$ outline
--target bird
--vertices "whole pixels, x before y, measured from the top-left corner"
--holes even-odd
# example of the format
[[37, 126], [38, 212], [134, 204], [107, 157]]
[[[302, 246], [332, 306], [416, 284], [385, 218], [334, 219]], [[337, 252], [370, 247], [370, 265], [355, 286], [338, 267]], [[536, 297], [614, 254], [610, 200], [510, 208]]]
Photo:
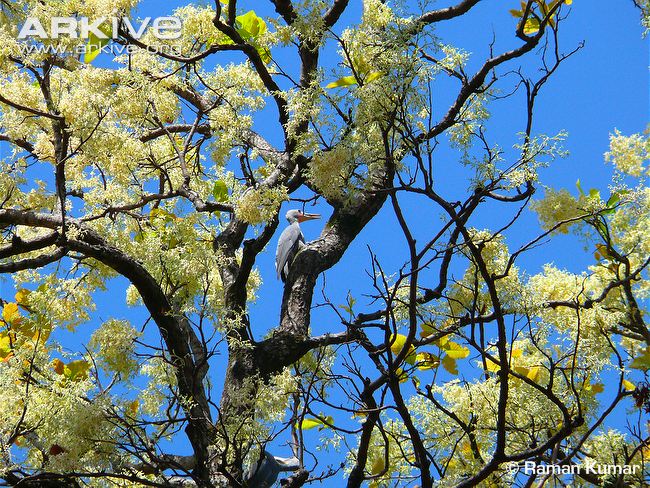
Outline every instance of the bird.
[[245, 486], [249, 488], [270, 488], [275, 482], [280, 472], [294, 471], [300, 468], [300, 462], [296, 457], [288, 458], [275, 457], [265, 450], [261, 459], [255, 462], [250, 465], [245, 476], [246, 482]]
[[289, 272], [289, 268], [298, 251], [303, 247], [305, 240], [298, 223], [306, 221], [320, 218], [319, 214], [304, 213], [301, 210], [293, 209], [286, 212], [286, 218], [290, 225], [284, 230], [280, 236], [276, 252], [276, 269], [278, 278], [285, 282]]

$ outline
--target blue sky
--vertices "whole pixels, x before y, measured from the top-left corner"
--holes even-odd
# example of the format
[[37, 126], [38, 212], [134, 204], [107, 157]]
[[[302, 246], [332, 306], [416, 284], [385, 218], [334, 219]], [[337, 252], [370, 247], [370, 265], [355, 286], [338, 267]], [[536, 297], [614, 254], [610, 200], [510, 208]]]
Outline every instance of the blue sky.
[[[571, 154], [541, 172], [541, 183], [556, 188], [565, 188], [574, 193], [576, 180], [580, 179], [584, 188], [595, 187], [605, 191], [612, 169], [603, 163], [603, 154], [608, 148], [608, 134], [617, 128], [624, 133], [643, 132], [648, 122], [648, 74], [649, 56], [648, 41], [642, 39], [638, 13], [631, 1], [576, 0], [561, 32], [561, 49], [567, 53], [584, 40], [584, 48], [563, 64], [544, 89], [537, 102], [534, 133], [553, 135], [564, 129], [569, 133], [565, 146]], [[370, 267], [368, 246], [372, 247], [385, 269], [393, 273], [402, 266], [406, 257], [401, 234], [387, 205], [358, 237], [339, 264], [326, 273], [325, 289], [332, 302], [342, 305], [349, 290], [358, 298], [357, 311], [369, 311], [374, 309], [360, 294], [371, 292], [366, 272]], [[446, 42], [463, 48], [472, 53], [467, 71], [475, 70], [488, 54], [487, 48], [494, 35], [496, 52], [513, 47], [516, 20], [507, 12], [511, 8], [518, 8], [519, 0], [498, 1], [489, 0], [481, 3], [466, 16], [440, 25], [435, 33]], [[255, 337], [260, 338], [278, 322], [283, 285], [275, 278], [274, 253], [279, 231], [266, 250], [258, 259], [257, 264], [264, 282], [257, 301], [249, 307]], [[562, 236], [526, 256], [522, 262], [525, 269], [531, 274], [539, 271], [543, 263], [551, 261], [572, 271], [580, 271], [591, 263], [591, 252], [585, 251], [583, 243], [571, 236]], [[138, 325], [144, 322], [146, 315], [143, 310], [123, 307], [125, 282], [117, 279], [107, 291], [97, 295], [97, 312], [91, 324], [74, 334], [60, 337], [68, 348], [77, 350], [96, 325], [111, 317], [128, 318]], [[510, 98], [491, 105], [492, 118], [488, 123], [488, 136], [506, 149], [517, 141], [516, 134], [524, 128], [524, 99], [521, 92]], [[440, 167], [436, 175], [444, 192], [461, 196], [469, 183], [457, 169], [461, 153], [442, 144], [435, 158]], [[334, 315], [318, 308], [313, 314], [312, 333], [318, 334], [343, 330]], [[539, 226], [535, 216], [529, 213], [524, 215], [509, 239], [512, 247], [535, 234]], [[159, 16], [171, 13], [174, 7], [187, 2], [144, 0], [138, 12], [139, 16]], [[437, 117], [446, 111], [452, 85], [444, 82], [435, 94]], [[406, 217], [414, 222], [430, 219], [434, 225], [437, 217], [424, 213], [419, 205], [411, 205], [405, 200]], [[473, 225], [496, 228], [504, 215], [484, 212]], [[273, 13], [265, 1], [240, 1], [242, 11], [254, 8], [260, 13]], [[295, 55], [282, 51], [273, 54], [282, 66], [295, 71]], [[324, 221], [302, 224], [307, 240], [317, 238]], [[357, 22], [360, 11], [360, 1], [352, 0], [350, 12], [344, 20]], [[322, 59], [325, 66], [332, 67], [337, 62], [333, 46]], [[0, 295], [5, 298], [12, 295], [12, 285], [3, 279], [0, 283]], [[523, 60], [523, 69], [532, 75], [538, 66], [527, 61], [537, 59], [534, 55]], [[260, 127], [274, 120], [272, 111], [266, 111], [270, 120], [261, 120]], [[298, 205], [286, 203], [280, 214]], [[314, 303], [321, 302], [319, 284]], [[315, 209], [327, 216], [327, 208], [320, 206]], [[324, 456], [323, 462], [334, 461], [337, 457]], [[306, 433], [307, 438], [319, 435], [314, 430]], [[333, 481], [322, 486], [334, 486], [341, 483]], [[290, 455], [285, 448], [277, 455]], [[437, 7], [449, 4], [438, 1]], [[520, 64], [509, 65], [514, 69]]]

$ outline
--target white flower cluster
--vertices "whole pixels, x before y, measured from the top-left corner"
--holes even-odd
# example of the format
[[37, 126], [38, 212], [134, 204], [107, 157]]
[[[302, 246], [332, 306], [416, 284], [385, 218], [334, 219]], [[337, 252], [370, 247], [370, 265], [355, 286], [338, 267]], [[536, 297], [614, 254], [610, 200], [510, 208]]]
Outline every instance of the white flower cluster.
[[306, 175], [311, 182], [329, 199], [340, 200], [344, 197], [346, 187], [349, 181], [351, 171], [354, 166], [355, 158], [352, 149], [348, 147], [343, 143], [341, 143], [328, 150], [320, 151], [314, 155], [309, 164]]
[[613, 163], [616, 168], [623, 173], [637, 177], [644, 175], [650, 175], [650, 168], [647, 164], [650, 157], [650, 139], [647, 135], [635, 134], [628, 136], [624, 136], [617, 130], [615, 133], [610, 135], [610, 146], [609, 150], [605, 155], [605, 160]]
[[[580, 209], [578, 200], [569, 193], [566, 189], [556, 190], [547, 188], [543, 199], [532, 202], [531, 207], [537, 214], [544, 228], [548, 230], [563, 221], [573, 219], [585, 213]], [[558, 227], [557, 231], [563, 233], [567, 233], [571, 224], [565, 224]]]
[[265, 186], [247, 189], [236, 202], [235, 213], [237, 218], [252, 225], [260, 224], [271, 220], [277, 213], [282, 203], [288, 199], [287, 188], [283, 186], [272, 188]]
[[137, 362], [134, 357], [135, 347], [135, 341], [140, 335], [128, 321], [112, 319], [103, 323], [92, 335], [88, 346], [96, 351], [99, 362], [106, 370], [120, 374], [124, 380], [131, 376], [136, 370], [137, 366]]

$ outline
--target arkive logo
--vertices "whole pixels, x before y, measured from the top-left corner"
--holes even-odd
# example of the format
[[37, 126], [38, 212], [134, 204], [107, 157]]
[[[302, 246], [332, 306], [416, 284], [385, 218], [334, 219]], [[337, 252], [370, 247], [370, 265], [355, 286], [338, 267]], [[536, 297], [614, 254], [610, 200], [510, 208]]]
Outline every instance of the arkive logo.
[[[64, 36], [71, 38], [89, 39], [93, 36], [98, 39], [105, 39], [118, 38], [120, 27], [135, 39], [140, 39], [150, 27], [155, 38], [162, 40], [170, 40], [177, 39], [181, 36], [182, 22], [178, 17], [159, 17], [155, 18], [145, 17], [140, 23], [135, 25], [128, 18], [114, 17], [100, 17], [92, 21], [85, 17], [76, 18], [72, 17], [52, 17], [50, 23], [48, 32], [38, 18], [28, 17], [18, 33], [18, 40], [33, 38], [40, 39], [57, 39]], [[110, 31], [106, 24], [106, 20], [110, 21]]]

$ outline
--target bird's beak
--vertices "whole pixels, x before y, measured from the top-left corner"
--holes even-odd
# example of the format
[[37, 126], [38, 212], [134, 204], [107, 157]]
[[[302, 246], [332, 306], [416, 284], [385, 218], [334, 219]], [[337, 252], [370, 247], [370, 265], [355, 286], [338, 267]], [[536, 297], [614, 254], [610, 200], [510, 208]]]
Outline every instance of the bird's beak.
[[297, 217], [299, 222], [303, 222], [309, 220], [319, 219], [322, 216], [319, 214], [303, 213]]

